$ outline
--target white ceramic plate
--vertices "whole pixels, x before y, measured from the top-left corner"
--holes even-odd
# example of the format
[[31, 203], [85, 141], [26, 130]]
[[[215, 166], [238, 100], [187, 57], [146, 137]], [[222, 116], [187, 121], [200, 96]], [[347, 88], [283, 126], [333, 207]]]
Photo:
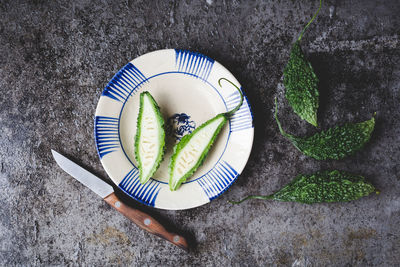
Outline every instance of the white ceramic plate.
[[[239, 103], [240, 97], [234, 86], [222, 80], [222, 88], [218, 84], [219, 78], [227, 78], [239, 87], [240, 85], [233, 75], [219, 63], [201, 54], [183, 50], [157, 50], [134, 59], [119, 71], [108, 84], [101, 95], [96, 111], [94, 126], [96, 147], [103, 167], [116, 185], [133, 198], [148, 205], [163, 209], [175, 210], [192, 208], [202, 205], [219, 196], [233, 183], [245, 167], [252, 148], [254, 131], [251, 110], [246, 97], [241, 107], [224, 127], [213, 146], [203, 165], [176, 191], [170, 191], [168, 184], [168, 165], [173, 145], [184, 135], [191, 132], [204, 122], [218, 114], [230, 110]], [[167, 149], [162, 163], [152, 179], [143, 185], [139, 183], [137, 166], [134, 154], [134, 139], [136, 132], [136, 123], [139, 107], [139, 94], [144, 91], [149, 91], [158, 103], [167, 126]]]

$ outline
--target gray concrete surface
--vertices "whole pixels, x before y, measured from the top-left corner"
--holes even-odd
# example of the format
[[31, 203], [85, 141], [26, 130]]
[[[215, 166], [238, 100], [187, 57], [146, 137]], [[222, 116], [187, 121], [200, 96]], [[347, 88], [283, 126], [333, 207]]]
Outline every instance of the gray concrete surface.
[[[0, 2], [0, 259], [1, 266], [79, 266], [138, 265], [161, 266], [398, 266], [400, 259], [400, 164], [400, 64], [400, 4], [397, 0], [385, 1], [326, 1], [319, 17], [303, 38], [303, 45], [321, 81], [321, 97], [320, 122], [322, 128], [349, 121], [363, 121], [377, 111], [377, 125], [371, 141], [362, 151], [344, 160], [320, 162], [303, 156], [279, 133], [272, 116], [273, 99], [279, 90], [278, 84], [292, 43], [317, 6], [317, 1], [129, 1], [4, 1]], [[256, 132], [253, 152], [244, 173], [226, 193], [210, 204], [191, 210], [170, 212], [151, 209], [126, 199], [130, 204], [150, 213], [189, 238], [193, 247], [191, 253], [185, 253], [168, 243], [141, 230], [61, 170], [52, 159], [49, 149], [53, 148], [80, 162], [90, 170], [108, 180], [96, 153], [92, 132], [94, 111], [102, 89], [115, 72], [130, 60], [147, 52], [164, 48], [182, 48], [201, 52], [219, 61], [234, 73], [245, 89], [254, 110]], [[307, 205], [261, 201], [250, 201], [239, 206], [229, 205], [226, 200], [240, 198], [248, 194], [269, 194], [289, 181], [298, 173], [309, 173], [326, 168], [336, 168], [363, 174], [383, 192], [349, 203]], [[280, 114], [284, 127], [291, 133], [303, 134], [314, 131], [282, 107]]]

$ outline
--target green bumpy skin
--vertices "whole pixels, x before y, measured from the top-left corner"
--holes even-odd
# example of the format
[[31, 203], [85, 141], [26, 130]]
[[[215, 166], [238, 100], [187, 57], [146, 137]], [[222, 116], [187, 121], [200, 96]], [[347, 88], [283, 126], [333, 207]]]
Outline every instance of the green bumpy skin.
[[324, 171], [318, 172], [312, 175], [299, 175], [289, 184], [273, 195], [273, 200], [284, 201], [293, 201], [307, 204], [327, 202], [345, 202], [355, 200], [368, 195], [376, 190], [373, 185], [365, 181], [364, 177], [359, 175], [355, 175], [342, 171], [335, 170], [331, 171]]
[[[169, 182], [170, 190], [173, 191], [177, 190], [181, 185], [184, 182], [202, 165], [215, 140], [223, 127], [232, 115], [239, 109], [243, 102], [243, 95], [240, 89], [230, 81], [225, 78], [221, 78], [218, 82], [221, 87], [221, 80], [227, 81], [237, 89], [240, 95], [240, 102], [234, 109], [228, 112], [219, 114], [204, 123], [190, 134], [184, 136], [179, 143], [174, 146], [174, 150], [169, 165]], [[199, 138], [206, 138], [202, 129], [212, 125], [216, 120], [220, 120], [216, 128], [215, 126], [212, 132], [208, 132], [210, 138], [207, 144], [203, 143], [204, 149], [199, 151]], [[189, 170], [185, 171], [183, 169], [185, 164], [192, 166]], [[174, 175], [177, 170], [180, 174], [176, 180]], [[199, 153], [199, 157], [195, 155]]]
[[299, 137], [286, 133], [281, 126], [277, 114], [277, 104], [276, 103], [275, 112], [275, 118], [282, 135], [288, 138], [297, 149], [307, 156], [320, 160], [333, 159], [338, 160], [351, 155], [362, 148], [369, 140], [374, 129], [375, 123], [375, 118], [373, 117], [369, 120], [358, 123], [348, 123], [341, 126], [336, 126], [325, 131], [320, 132], [308, 137]]
[[372, 184], [366, 182], [363, 176], [351, 174], [343, 171], [334, 170], [332, 171], [322, 171], [309, 175], [300, 174], [291, 182], [274, 194], [265, 196], [249, 196], [240, 201], [230, 203], [238, 204], [248, 199], [269, 199], [287, 202], [296, 202], [308, 204], [319, 203], [342, 202], [346, 202], [359, 199], [368, 195], [373, 192], [379, 193]]
[[[181, 185], [184, 182], [191, 176], [192, 176], [197, 169], [202, 165], [209, 151], [222, 128], [226, 123], [229, 119], [223, 114], [218, 114], [218, 115], [204, 123], [193, 131], [193, 132], [189, 134], [184, 136], [179, 143], [174, 146], [174, 150], [169, 166], [169, 175], [170, 177], [169, 182], [170, 190], [173, 191], [177, 190]], [[222, 120], [213, 134], [211, 139], [206, 147], [201, 154], [201, 155], [197, 160], [196, 164], [179, 179], [178, 182], [174, 183], [173, 178], [173, 174], [177, 165], [177, 159], [180, 153], [186, 146], [190, 141], [200, 130], [209, 125], [219, 118], [222, 118]]]
[[[165, 149], [165, 137], [164, 120], [161, 114], [160, 109], [156, 102], [149, 92], [145, 91], [140, 94], [140, 103], [139, 112], [137, 120], [137, 130], [135, 138], [135, 155], [138, 165], [140, 181], [143, 184], [149, 180], [159, 167], [164, 155]], [[159, 145], [158, 148], [158, 154], [153, 163], [150, 172], [146, 175], [143, 174], [143, 161], [141, 157], [140, 150], [140, 143], [142, 138], [146, 138], [142, 134], [142, 127], [145, 127], [143, 119], [145, 96], [150, 101], [151, 107], [155, 114], [159, 133], [158, 138]]]
[[317, 127], [317, 112], [319, 104], [318, 79], [314, 72], [310, 62], [307, 61], [300, 47], [299, 41], [296, 41], [291, 51], [289, 60], [283, 72], [284, 76], [283, 83], [286, 89], [285, 96], [294, 112], [299, 115], [301, 119], [305, 120], [311, 124]]

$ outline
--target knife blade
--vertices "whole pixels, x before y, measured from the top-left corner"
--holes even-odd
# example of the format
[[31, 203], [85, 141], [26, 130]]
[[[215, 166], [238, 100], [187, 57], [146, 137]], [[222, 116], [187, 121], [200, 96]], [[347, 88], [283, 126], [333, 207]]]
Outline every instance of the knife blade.
[[187, 251], [188, 249], [188, 245], [185, 238], [174, 233], [169, 232], [156, 220], [147, 214], [131, 207], [123, 203], [116, 195], [112, 186], [67, 158], [54, 150], [51, 150], [53, 156], [58, 165], [66, 172], [102, 198], [114, 208], [140, 227], [152, 234], [165, 239], [175, 245]]

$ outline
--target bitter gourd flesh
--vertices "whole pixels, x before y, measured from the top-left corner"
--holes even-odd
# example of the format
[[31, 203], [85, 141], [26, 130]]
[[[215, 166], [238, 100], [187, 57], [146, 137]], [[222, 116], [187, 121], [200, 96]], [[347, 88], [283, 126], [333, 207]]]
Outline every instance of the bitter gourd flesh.
[[156, 171], [160, 164], [163, 158], [165, 147], [165, 138], [164, 121], [159, 108], [156, 102], [148, 91], [140, 93], [140, 103], [139, 112], [137, 120], [137, 130], [135, 140], [135, 156], [138, 164], [140, 181], [142, 183], [146, 183]]
[[234, 85], [240, 94], [241, 99], [239, 104], [232, 110], [228, 112], [219, 114], [204, 123], [191, 133], [183, 137], [180, 142], [175, 145], [173, 154], [170, 161], [169, 168], [169, 182], [170, 190], [174, 191], [178, 189], [182, 183], [186, 181], [198, 168], [202, 164], [215, 140], [223, 127], [232, 115], [239, 109], [243, 102], [243, 95], [240, 89], [230, 81], [224, 78], [219, 79], [219, 84], [221, 87], [221, 81], [224, 80]]

